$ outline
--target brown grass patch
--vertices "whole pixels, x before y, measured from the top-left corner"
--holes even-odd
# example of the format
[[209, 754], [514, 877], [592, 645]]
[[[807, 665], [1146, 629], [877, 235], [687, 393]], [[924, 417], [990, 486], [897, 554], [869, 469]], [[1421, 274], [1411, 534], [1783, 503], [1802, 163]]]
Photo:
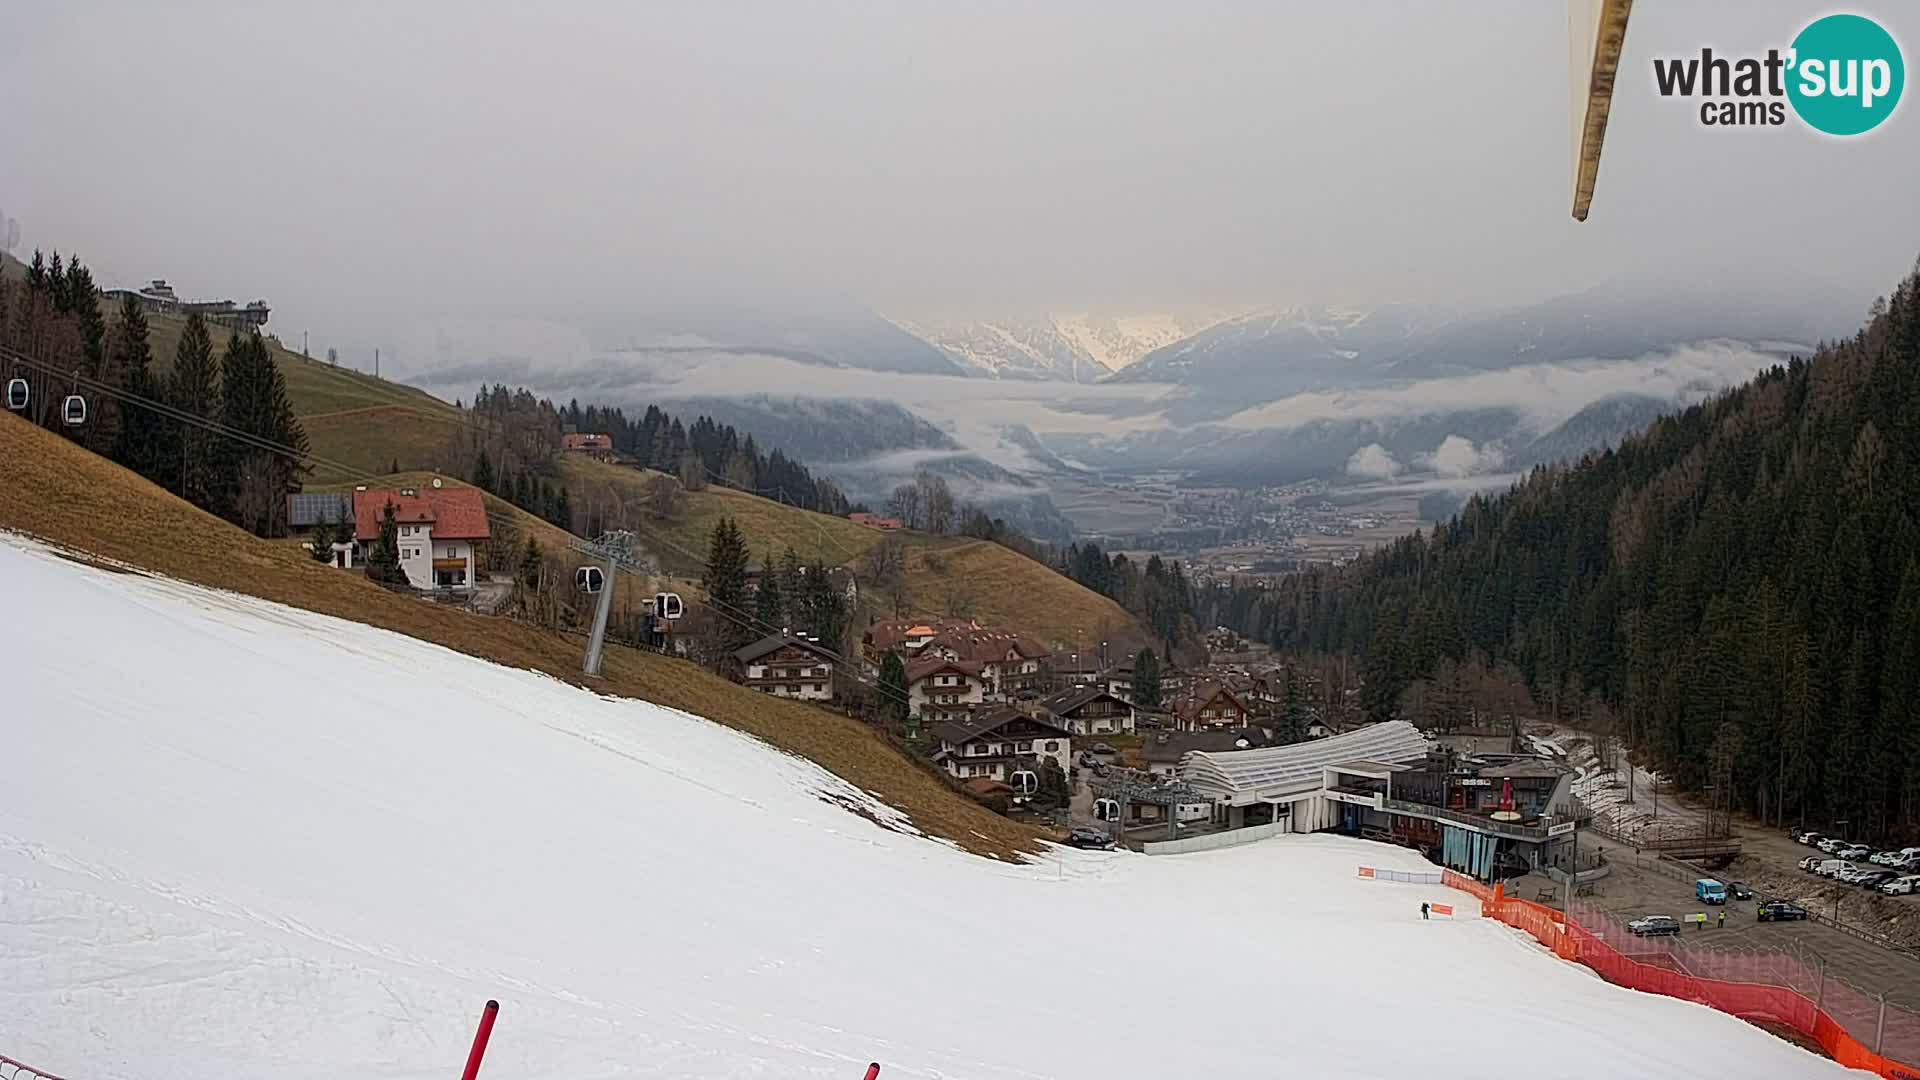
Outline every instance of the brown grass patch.
[[[402, 633], [484, 659], [581, 683], [579, 641], [506, 619], [482, 617], [376, 587], [357, 574], [315, 563], [292, 545], [255, 538], [113, 464], [10, 414], [0, 418], [0, 527], [30, 534], [92, 555], [201, 585], [241, 593]], [[595, 690], [681, 709], [757, 736], [779, 749], [807, 758], [908, 815], [917, 828], [979, 854], [1010, 860], [1036, 850], [1036, 832], [999, 817], [950, 790], [858, 721], [817, 708], [758, 695], [687, 662], [611, 646]]]
[[[950, 539], [930, 544], [909, 544], [906, 548], [906, 590], [911, 613], [941, 615], [953, 610], [968, 613], [987, 626], [1016, 629], [1028, 633], [1061, 651], [1076, 650], [1084, 653], [1106, 639], [1114, 656], [1130, 653], [1147, 639], [1136, 620], [1113, 600], [1086, 588], [1046, 566], [990, 541]], [[856, 574], [865, 568], [855, 562]]]
[[[880, 541], [881, 533], [843, 518], [803, 510], [741, 492], [712, 485], [700, 491], [687, 493], [685, 510], [668, 522], [646, 517], [639, 531], [643, 540], [664, 568], [692, 577], [700, 577], [712, 530], [722, 517], [732, 516], [743, 531], [755, 559], [771, 553], [776, 559], [786, 547], [792, 547], [803, 561], [818, 560], [830, 566], [846, 564]], [[576, 502], [588, 499], [632, 507], [642, 507], [653, 484], [665, 480], [660, 473], [596, 461], [580, 455], [566, 455], [562, 462], [562, 476]]]
[[[958, 603], [986, 625], [1023, 631], [1064, 649], [1092, 647], [1107, 639], [1114, 654], [1136, 650], [1147, 638], [1137, 621], [1115, 602], [1014, 551], [991, 542], [902, 531], [896, 534], [906, 547], [906, 600], [914, 615], [941, 615]], [[870, 585], [864, 557], [888, 535], [839, 517], [805, 511], [742, 492], [712, 486], [688, 496], [687, 511], [669, 523], [647, 518], [639, 535], [665, 568], [689, 578], [699, 578], [712, 527], [724, 516], [733, 516], [740, 526], [756, 559], [791, 546], [804, 559], [853, 567], [864, 591]], [[571, 455], [563, 461], [563, 473], [573, 498], [613, 499], [638, 506], [660, 474]], [[883, 598], [864, 592], [879, 614], [891, 615], [891, 597]]]

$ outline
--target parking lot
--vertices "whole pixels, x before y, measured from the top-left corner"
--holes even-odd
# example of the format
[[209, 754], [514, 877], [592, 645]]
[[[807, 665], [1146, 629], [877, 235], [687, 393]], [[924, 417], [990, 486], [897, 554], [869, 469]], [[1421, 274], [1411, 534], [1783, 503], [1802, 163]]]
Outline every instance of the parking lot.
[[[1723, 882], [1744, 881], [1755, 889], [1756, 899], [1711, 906], [1694, 899], [1693, 878], [1672, 865], [1653, 870], [1653, 858], [1615, 851], [1609, 846], [1609, 874], [1591, 885], [1592, 892], [1579, 901], [1623, 923], [1645, 915], [1664, 914], [1682, 919], [1694, 913], [1707, 913], [1709, 922], [1703, 930], [1688, 924], [1682, 932], [1689, 943], [1745, 949], [1775, 948], [1787, 951], [1804, 950], [1825, 961], [1829, 973], [1872, 995], [1886, 993], [1888, 999], [1920, 1010], [1920, 958], [1867, 941], [1820, 921], [1758, 922], [1755, 913], [1760, 899], [1780, 897], [1801, 905], [1827, 921], [1837, 912], [1844, 925], [1868, 925], [1881, 919], [1872, 913], [1896, 904], [1855, 887], [1835, 885], [1795, 871], [1790, 879], [1745, 859], [1716, 877]], [[1513, 894], [1531, 900], [1554, 883], [1543, 877], [1530, 875], [1511, 884]], [[1920, 906], [1901, 896], [1894, 911], [1910, 910], [1920, 919]], [[1745, 868], [1760, 870], [1755, 881], [1740, 876]], [[1720, 912], [1727, 914], [1724, 929], [1717, 923]]]

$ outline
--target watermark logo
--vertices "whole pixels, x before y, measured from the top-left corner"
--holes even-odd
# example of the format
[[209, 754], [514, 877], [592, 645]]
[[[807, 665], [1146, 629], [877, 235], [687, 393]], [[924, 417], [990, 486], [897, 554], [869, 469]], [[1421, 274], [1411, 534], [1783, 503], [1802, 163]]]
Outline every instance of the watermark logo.
[[1802, 29], [1785, 50], [1770, 48], [1764, 56], [1730, 57], [1717, 55], [1709, 46], [1695, 56], [1657, 58], [1653, 61], [1656, 91], [1664, 98], [1700, 99], [1698, 116], [1703, 127], [1780, 126], [1786, 124], [1789, 110], [1812, 129], [1833, 136], [1855, 136], [1875, 129], [1896, 111], [1904, 86], [1904, 61], [1898, 44], [1888, 31], [1871, 19], [1855, 14], [1834, 14], [1818, 19]]

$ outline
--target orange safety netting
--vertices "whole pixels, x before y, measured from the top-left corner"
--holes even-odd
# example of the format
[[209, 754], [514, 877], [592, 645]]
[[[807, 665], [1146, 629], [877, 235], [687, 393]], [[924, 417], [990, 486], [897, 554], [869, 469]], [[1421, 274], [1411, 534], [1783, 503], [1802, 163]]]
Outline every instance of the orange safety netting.
[[1786, 1025], [1812, 1038], [1842, 1065], [1872, 1072], [1892, 1080], [1920, 1080], [1920, 1067], [1905, 1064], [1873, 1051], [1835, 1018], [1832, 1011], [1794, 987], [1766, 981], [1771, 968], [1764, 964], [1732, 973], [1742, 978], [1706, 977], [1628, 956], [1607, 939], [1607, 931], [1591, 929], [1544, 905], [1506, 896], [1500, 884], [1491, 888], [1471, 878], [1447, 870], [1442, 883], [1479, 898], [1483, 915], [1527, 932], [1563, 959], [1583, 963], [1613, 984], [1699, 1003], [1736, 1016], [1766, 1019]]

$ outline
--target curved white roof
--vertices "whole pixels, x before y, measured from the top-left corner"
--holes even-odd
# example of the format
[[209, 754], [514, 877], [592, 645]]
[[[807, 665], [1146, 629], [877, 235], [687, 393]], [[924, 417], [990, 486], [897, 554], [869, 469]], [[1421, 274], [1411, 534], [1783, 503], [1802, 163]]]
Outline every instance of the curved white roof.
[[1227, 794], [1313, 781], [1318, 782], [1327, 766], [1360, 760], [1375, 763], [1402, 764], [1425, 758], [1429, 741], [1410, 722], [1390, 721], [1332, 737], [1273, 748], [1222, 752], [1192, 751], [1182, 759], [1181, 776], [1200, 788]]

